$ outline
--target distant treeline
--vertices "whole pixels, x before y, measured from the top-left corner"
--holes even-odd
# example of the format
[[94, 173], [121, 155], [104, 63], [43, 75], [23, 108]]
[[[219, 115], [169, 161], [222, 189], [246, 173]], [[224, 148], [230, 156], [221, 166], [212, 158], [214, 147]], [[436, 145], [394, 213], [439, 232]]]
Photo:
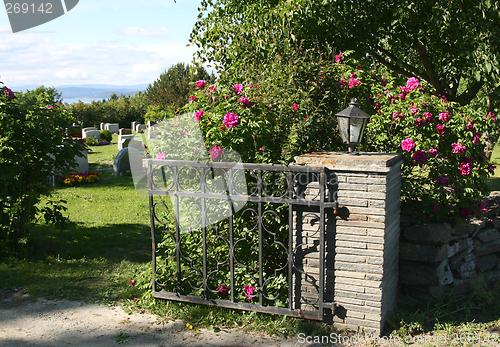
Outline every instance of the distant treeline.
[[144, 123], [147, 120], [157, 120], [178, 113], [183, 106], [185, 105], [190, 94], [194, 88], [194, 82], [200, 79], [209, 80], [214, 80], [215, 77], [208, 74], [204, 68], [191, 66], [187, 64], [178, 63], [160, 75], [158, 79], [148, 86], [145, 92], [139, 92], [132, 96], [119, 96], [115, 94], [111, 96], [108, 100], [96, 101], [89, 103], [78, 102], [68, 105], [68, 109], [72, 112], [77, 121], [84, 126], [93, 126], [98, 127], [101, 122], [108, 123], [119, 123], [121, 128], [129, 128], [133, 121]]

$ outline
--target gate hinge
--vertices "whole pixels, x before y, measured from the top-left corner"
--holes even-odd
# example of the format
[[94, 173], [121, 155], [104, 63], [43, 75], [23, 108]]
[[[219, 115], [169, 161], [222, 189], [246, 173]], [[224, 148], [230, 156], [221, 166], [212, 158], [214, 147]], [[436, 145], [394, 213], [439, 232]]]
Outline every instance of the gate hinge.
[[323, 308], [326, 309], [330, 309], [332, 312], [332, 314], [335, 314], [337, 306], [337, 304], [335, 303], [328, 302], [324, 302], [323, 304]]

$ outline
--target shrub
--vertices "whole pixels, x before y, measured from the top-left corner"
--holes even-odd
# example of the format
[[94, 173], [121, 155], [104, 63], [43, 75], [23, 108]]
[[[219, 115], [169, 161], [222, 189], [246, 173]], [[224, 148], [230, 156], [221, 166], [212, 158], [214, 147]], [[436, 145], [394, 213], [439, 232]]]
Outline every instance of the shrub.
[[112, 133], [110, 131], [106, 130], [102, 130], [100, 133], [101, 137], [101, 140], [108, 141], [106, 142], [111, 142], [112, 140]]
[[89, 137], [85, 138], [85, 144], [88, 146], [98, 146], [100, 142], [97, 138], [92, 137]]
[[38, 203], [42, 195], [50, 194], [48, 177], [56, 172], [62, 172], [75, 165], [74, 156], [81, 152], [82, 146], [79, 142], [66, 137], [63, 129], [71, 124], [72, 119], [65, 107], [55, 101], [53, 90], [42, 88], [30, 92], [14, 94], [8, 87], [0, 87], [0, 182], [0, 239], [6, 239], [12, 242], [16, 242], [23, 237], [27, 224], [32, 221], [39, 210]]
[[367, 132], [368, 149], [379, 151], [399, 151], [404, 157], [402, 197], [403, 202], [419, 207], [428, 217], [437, 216], [446, 217], [459, 216], [466, 218], [480, 212], [484, 207], [480, 200], [487, 194], [486, 178], [494, 171], [488, 160], [488, 146], [495, 143], [498, 136], [496, 128], [496, 119], [493, 113], [460, 106], [434, 94], [428, 84], [413, 77], [407, 80], [405, 84], [399, 84], [393, 79], [386, 80], [383, 84], [377, 83], [372, 84], [374, 105], [377, 111], [371, 119]]

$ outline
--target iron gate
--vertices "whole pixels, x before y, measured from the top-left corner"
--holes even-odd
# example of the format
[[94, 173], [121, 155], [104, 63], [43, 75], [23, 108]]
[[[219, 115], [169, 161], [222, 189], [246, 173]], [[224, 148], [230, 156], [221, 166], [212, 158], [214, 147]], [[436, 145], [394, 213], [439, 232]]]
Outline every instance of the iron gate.
[[[325, 220], [337, 205], [337, 178], [329, 169], [267, 164], [225, 163], [166, 160], [148, 160], [147, 170], [151, 225], [153, 280], [153, 296], [157, 298], [298, 317], [322, 321], [326, 309], [333, 311], [332, 297], [325, 297], [325, 234], [330, 233], [325, 226]], [[308, 291], [315, 292], [308, 299], [300, 295], [302, 282], [312, 278], [303, 263], [307, 253], [314, 255], [319, 271]], [[309, 212], [309, 223], [316, 226], [317, 230], [313, 253], [307, 250], [306, 235], [299, 234], [295, 231]], [[314, 308], [309, 310], [305, 306]]]

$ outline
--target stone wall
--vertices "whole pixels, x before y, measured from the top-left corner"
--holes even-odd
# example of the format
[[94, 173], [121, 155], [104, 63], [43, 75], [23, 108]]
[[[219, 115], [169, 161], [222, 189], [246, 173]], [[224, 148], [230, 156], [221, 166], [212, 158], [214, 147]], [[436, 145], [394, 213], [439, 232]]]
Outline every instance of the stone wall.
[[400, 262], [400, 276], [401, 288], [404, 294], [412, 296], [424, 296], [428, 298], [439, 296], [448, 288], [463, 284], [480, 276], [500, 278], [500, 223], [498, 198], [491, 197], [491, 208], [488, 216], [482, 219], [476, 219], [453, 226], [448, 223], [437, 223], [415, 224], [415, 218], [411, 217], [404, 218], [402, 224]]
[[[295, 158], [297, 164], [313, 166], [323, 166], [332, 170], [337, 177], [339, 186], [338, 195], [338, 204], [348, 209], [350, 214], [347, 220], [336, 218], [330, 212], [327, 216], [326, 225], [326, 280], [325, 297], [333, 301], [337, 307], [333, 320], [337, 327], [380, 333], [383, 329], [386, 318], [395, 309], [398, 284], [398, 255], [400, 212], [400, 195], [401, 183], [400, 170], [401, 158], [395, 155], [371, 154], [352, 155], [337, 153], [312, 153]], [[303, 260], [305, 273], [300, 278], [295, 280], [295, 295], [301, 295], [295, 302], [296, 308], [314, 309], [317, 281], [319, 276], [318, 265], [319, 254], [308, 250]], [[319, 242], [319, 227], [312, 222], [319, 217], [310, 211], [297, 211], [295, 215], [294, 245], [304, 243], [306, 249], [313, 249]], [[306, 191], [309, 197], [317, 195], [313, 187]], [[307, 302], [300, 307], [296, 306], [302, 302]]]

